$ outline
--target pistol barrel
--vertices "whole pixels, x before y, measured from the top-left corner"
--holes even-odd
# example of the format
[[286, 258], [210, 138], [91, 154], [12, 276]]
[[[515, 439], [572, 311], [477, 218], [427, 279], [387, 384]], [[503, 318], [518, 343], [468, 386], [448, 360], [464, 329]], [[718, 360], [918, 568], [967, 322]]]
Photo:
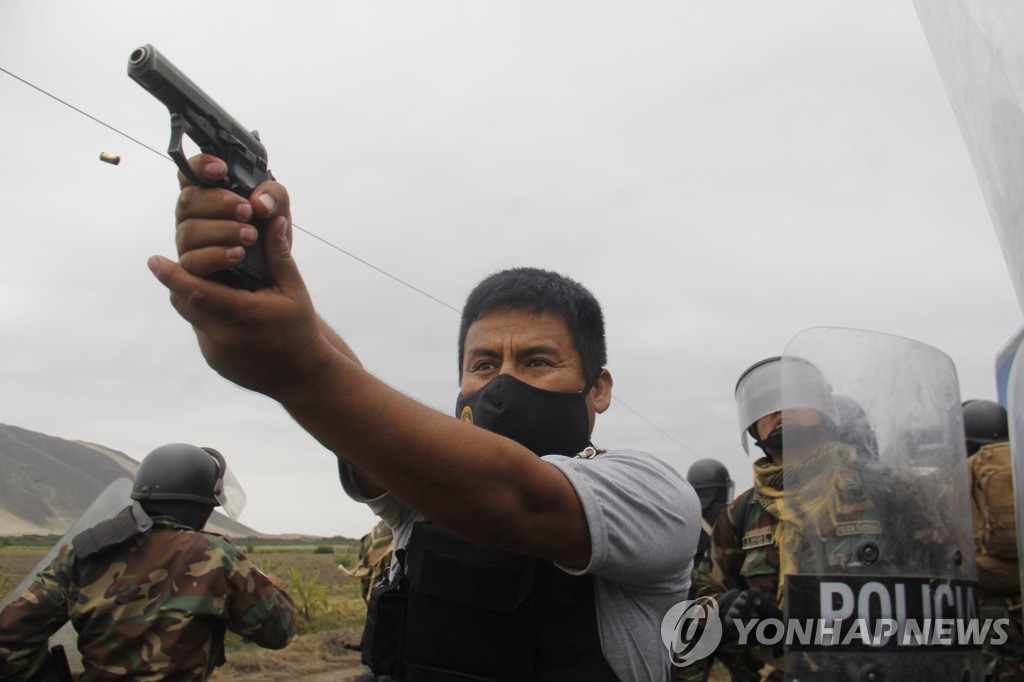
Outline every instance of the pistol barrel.
[[[189, 131], [190, 136], [205, 137], [211, 145], [217, 142], [211, 138], [211, 133], [219, 128], [224, 130], [241, 142], [252, 152], [266, 160], [266, 150], [259, 140], [222, 108], [198, 86], [149, 43], [132, 51], [128, 65], [128, 75], [163, 103], [171, 113], [181, 114], [194, 129]], [[208, 120], [212, 123], [208, 130], [203, 123]], [[203, 148], [208, 152], [215, 153], [215, 150]], [[201, 148], [206, 146], [198, 138]]]

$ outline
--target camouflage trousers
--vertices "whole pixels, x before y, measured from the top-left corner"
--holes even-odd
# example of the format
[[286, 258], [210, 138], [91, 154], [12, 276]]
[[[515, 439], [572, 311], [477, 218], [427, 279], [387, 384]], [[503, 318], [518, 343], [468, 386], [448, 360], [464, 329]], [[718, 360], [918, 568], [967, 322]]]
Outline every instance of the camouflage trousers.
[[1024, 682], [1024, 632], [1019, 594], [1017, 597], [989, 596], [982, 597], [979, 616], [983, 619], [992, 619], [1009, 618], [1009, 626], [1005, 628], [1008, 638], [1004, 644], [994, 646], [989, 640], [983, 644], [984, 674], [986, 682]]

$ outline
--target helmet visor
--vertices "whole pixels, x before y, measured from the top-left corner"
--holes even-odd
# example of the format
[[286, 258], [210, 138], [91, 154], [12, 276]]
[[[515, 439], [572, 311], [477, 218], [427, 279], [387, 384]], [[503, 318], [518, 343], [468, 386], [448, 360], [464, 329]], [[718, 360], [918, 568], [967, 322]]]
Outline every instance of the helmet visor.
[[737, 384], [735, 392], [742, 445], [745, 451], [749, 453], [747, 429], [761, 417], [782, 410], [781, 372], [780, 359], [776, 358], [772, 361], [763, 363], [747, 371]]
[[[836, 422], [835, 411], [830, 389], [818, 370], [811, 364], [796, 358], [772, 358], [755, 366], [738, 381], [735, 393], [741, 434], [741, 442], [745, 451], [749, 452], [747, 429], [764, 416], [787, 409], [804, 408], [815, 409]], [[786, 379], [785, 396], [782, 388], [784, 371]]]
[[214, 498], [222, 508], [224, 513], [234, 520], [238, 519], [245, 506], [247, 498], [243, 488], [228, 466], [220, 452], [210, 447], [203, 447], [217, 462], [219, 477], [214, 490]]
[[246, 504], [247, 498], [243, 488], [230, 469], [225, 469], [223, 475], [221, 487], [215, 497], [225, 513], [232, 519], [237, 520]]

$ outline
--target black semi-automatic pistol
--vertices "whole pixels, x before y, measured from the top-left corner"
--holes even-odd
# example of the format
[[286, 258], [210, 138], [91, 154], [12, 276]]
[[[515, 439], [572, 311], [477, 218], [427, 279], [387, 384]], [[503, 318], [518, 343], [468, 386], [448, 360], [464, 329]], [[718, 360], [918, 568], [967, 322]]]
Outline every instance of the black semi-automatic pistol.
[[[171, 135], [168, 153], [185, 176], [204, 186], [223, 186], [248, 200], [255, 187], [264, 181], [274, 179], [267, 166], [267, 152], [256, 131], [249, 132], [151, 45], [147, 44], [132, 51], [128, 64], [128, 75], [167, 106], [170, 113]], [[264, 244], [265, 224], [254, 217], [253, 224], [259, 235], [255, 243], [246, 247], [243, 261], [232, 268], [212, 274], [209, 278], [237, 288], [253, 290], [268, 286]], [[184, 133], [188, 135], [204, 153], [215, 155], [227, 163], [228, 173], [221, 185], [215, 185], [198, 177], [188, 164], [182, 145]]]

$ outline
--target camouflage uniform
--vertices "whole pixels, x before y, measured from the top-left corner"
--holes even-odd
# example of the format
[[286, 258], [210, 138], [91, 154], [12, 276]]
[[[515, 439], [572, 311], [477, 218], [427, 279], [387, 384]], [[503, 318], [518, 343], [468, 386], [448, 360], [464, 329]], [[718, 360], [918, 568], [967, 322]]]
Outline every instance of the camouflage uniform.
[[[708, 553], [693, 573], [694, 596], [706, 596], [718, 598], [732, 589], [752, 589], [778, 607], [779, 553], [773, 539], [778, 519], [756, 502], [753, 487], [733, 500], [715, 524]], [[759, 671], [761, 664], [756, 646], [743, 646], [730, 642], [721, 645], [714, 655], [730, 670], [733, 681], [753, 682], [761, 679]], [[713, 661], [710, 657], [704, 661], [678, 670], [676, 680], [705, 680]]]
[[985, 682], [1024, 682], [1024, 660], [1021, 653], [1024, 648], [1024, 630], [1022, 626], [1021, 609], [1019, 595], [1008, 596], [988, 594], [983, 589], [979, 596], [979, 618], [983, 620], [1009, 618], [1009, 623], [1005, 630], [1009, 640], [1002, 645], [993, 645], [988, 637], [983, 644], [984, 674]]
[[64, 546], [51, 564], [39, 574], [28, 590], [0, 613], [0, 680], [30, 680], [46, 667], [48, 637], [70, 619], [78, 633], [78, 645], [85, 669], [80, 682], [103, 680], [205, 680], [214, 667], [223, 663], [223, 635], [226, 628], [266, 648], [282, 648], [291, 640], [295, 626], [293, 601], [225, 538], [211, 533], [197, 532], [166, 517], [156, 517], [152, 529], [80, 562], [72, 544]]
[[[720, 590], [716, 588], [712, 591], [708, 584], [707, 576], [714, 571], [716, 559], [712, 558], [711, 549], [726, 546], [730, 543], [731, 532], [726, 530], [728, 524], [744, 518], [746, 508], [737, 505], [743, 500], [753, 501], [752, 488], [733, 500], [719, 515], [706, 540], [702, 523], [701, 543], [706, 547], [704, 553], [695, 559], [689, 596], [691, 600], [701, 596], [718, 596], [731, 589], [743, 589], [735, 585]], [[704, 682], [709, 679], [715, 659], [719, 661], [730, 670], [732, 680], [750, 682], [760, 679], [757, 671], [761, 664], [747, 648], [736, 645], [724, 644], [711, 656], [694, 662], [688, 666], [675, 668], [673, 674], [673, 682]], [[719, 551], [715, 556], [720, 565], [722, 556]], [[774, 523], [766, 531], [770, 536], [774, 528]], [[776, 559], [774, 575], [778, 573]], [[757, 507], [762, 513], [767, 514], [763, 509]]]
[[[800, 565], [811, 551], [832, 565], [852, 565], [857, 546], [868, 536], [879, 545], [883, 554], [887, 555], [880, 515], [873, 501], [890, 490], [879, 491], [882, 495], [867, 495], [870, 488], [894, 488], [893, 484], [884, 485], [882, 476], [861, 468], [863, 464], [848, 446], [833, 442], [824, 444], [801, 470], [790, 467], [786, 474], [791, 478], [803, 475], [807, 482], [817, 486], [831, 502], [832, 515], [824, 514], [815, 521], [816, 531], [795, 539], [793, 560]], [[781, 557], [777, 541], [779, 519], [765, 507], [765, 499], [755, 486], [736, 498], [715, 525], [707, 557], [694, 572], [695, 595], [719, 598], [731, 590], [751, 589], [773, 606], [781, 609], [780, 580]], [[715, 654], [731, 669], [734, 680], [782, 679], [781, 671], [767, 667], [757, 673], [762, 661], [782, 665], [766, 650], [760, 650], [757, 646], [741, 647], [737, 643], [725, 642]], [[823, 547], [809, 547], [803, 539], [813, 536], [827, 538]], [[899, 503], [907, 505], [909, 492], [899, 496]], [[765, 458], [755, 463], [755, 468], [769, 466]], [[922, 519], [920, 527], [929, 527]], [[776, 487], [782, 489], [780, 479]]]
[[342, 565], [338, 566], [339, 571], [350, 577], [354, 577], [360, 580], [361, 595], [364, 601], [368, 601], [371, 588], [383, 578], [384, 573], [390, 566], [394, 548], [394, 539], [392, 529], [383, 521], [379, 521], [370, 532], [361, 538], [361, 544], [357, 563], [354, 568], [350, 569]]

